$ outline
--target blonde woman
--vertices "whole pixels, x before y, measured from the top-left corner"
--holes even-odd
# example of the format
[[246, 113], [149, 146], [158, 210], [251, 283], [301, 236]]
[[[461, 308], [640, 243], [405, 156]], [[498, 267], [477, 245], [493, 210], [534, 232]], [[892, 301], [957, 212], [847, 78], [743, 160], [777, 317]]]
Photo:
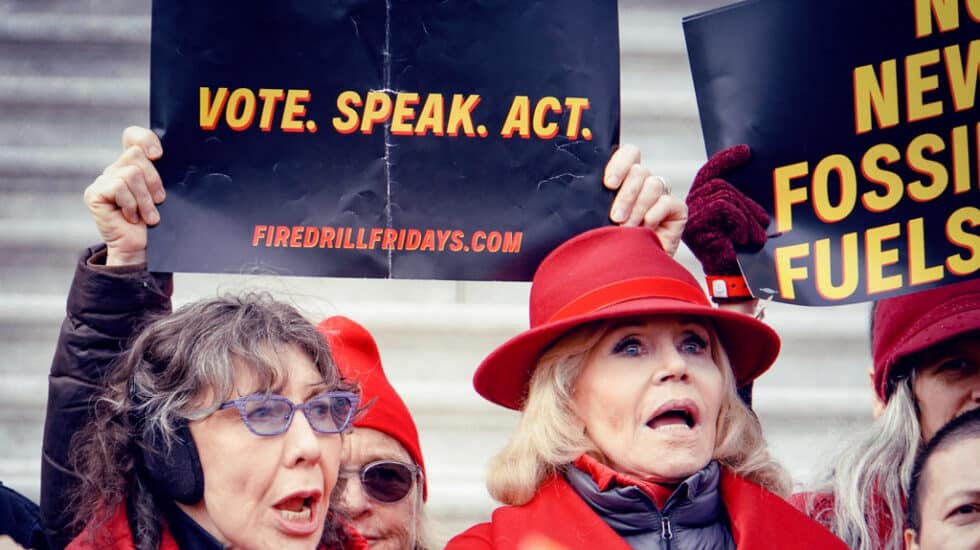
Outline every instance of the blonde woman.
[[782, 500], [790, 486], [784, 471], [770, 459], [759, 423], [735, 392], [770, 367], [779, 350], [778, 336], [764, 324], [744, 314], [712, 308], [693, 276], [665, 252], [654, 232], [645, 228], [605, 227], [575, 237], [552, 252], [539, 267], [531, 287], [530, 328], [499, 347], [484, 360], [473, 379], [478, 392], [493, 403], [522, 411], [521, 421], [510, 441], [491, 464], [487, 484], [492, 495], [506, 505], [495, 511], [490, 522], [474, 526], [451, 541], [448, 548], [523, 548], [532, 541], [568, 548], [845, 548], [841, 540]]

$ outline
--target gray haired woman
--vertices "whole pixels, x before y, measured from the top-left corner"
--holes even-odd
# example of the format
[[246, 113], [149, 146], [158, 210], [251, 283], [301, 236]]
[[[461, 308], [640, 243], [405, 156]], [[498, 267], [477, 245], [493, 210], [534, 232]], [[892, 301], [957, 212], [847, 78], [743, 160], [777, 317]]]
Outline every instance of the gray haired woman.
[[931, 439], [944, 424], [970, 410], [980, 407], [980, 278], [965, 282], [878, 301], [873, 308], [871, 337], [874, 366], [870, 375], [880, 410], [875, 422], [855, 437], [825, 468], [809, 493], [794, 496], [794, 501], [810, 515], [829, 527], [853, 548], [861, 550], [900, 549], [904, 547], [903, 537], [905, 510], [916, 452]]
[[221, 297], [195, 302], [149, 324], [130, 345], [94, 403], [94, 416], [75, 439], [74, 464], [81, 482], [74, 493], [75, 517], [86, 528], [67, 548], [134, 548], [144, 549], [245, 547], [252, 548], [361, 548], [364, 541], [340, 526], [330, 514], [330, 496], [337, 481], [341, 455], [341, 434], [350, 424], [359, 404], [355, 387], [341, 378], [322, 335], [294, 309], [263, 293]]

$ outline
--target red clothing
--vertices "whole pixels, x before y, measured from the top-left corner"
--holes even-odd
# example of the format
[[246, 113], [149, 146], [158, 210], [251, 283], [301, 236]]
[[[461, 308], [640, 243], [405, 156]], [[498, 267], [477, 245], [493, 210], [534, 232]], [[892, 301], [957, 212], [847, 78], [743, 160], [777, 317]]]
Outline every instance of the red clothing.
[[[121, 505], [114, 516], [107, 522], [96, 538], [94, 546], [92, 543], [90, 527], [86, 528], [81, 534], [69, 543], [65, 550], [135, 550], [132, 534], [128, 521], [125, 505]], [[352, 527], [348, 525], [343, 526], [349, 538], [348, 544], [341, 550], [368, 550], [367, 541]], [[178, 546], [164, 522], [159, 550], [179, 550]], [[328, 550], [324, 545], [320, 545], [320, 550]]]
[[580, 470], [590, 474], [597, 485], [600, 491], [606, 491], [614, 482], [622, 486], [634, 485], [638, 487], [653, 500], [658, 509], [663, 509], [674, 490], [673, 488], [650, 481], [636, 479], [608, 467], [589, 455], [583, 455], [575, 461], [574, 465]]
[[[834, 516], [834, 507], [835, 499], [833, 493], [798, 493], [790, 496], [788, 500], [792, 505], [815, 520], [829, 528]], [[876, 538], [872, 543], [872, 548], [880, 548], [884, 547], [883, 543], [891, 536], [892, 517], [884, 505], [884, 501], [876, 495], [865, 513], [865, 519], [872, 528], [872, 533]], [[812, 512], [807, 510], [807, 501], [812, 498], [813, 506]], [[905, 503], [903, 498], [903, 516]]]
[[[561, 475], [546, 480], [529, 503], [521, 506], [503, 506], [494, 511], [490, 522], [476, 525], [451, 540], [446, 550], [499, 549], [530, 550], [529, 541], [541, 544], [540, 548], [559, 549], [601, 548], [611, 550], [631, 550], [627, 543], [593, 512]], [[847, 550], [845, 544], [824, 528], [795, 509], [776, 495], [723, 469], [719, 490], [730, 522], [732, 536], [737, 548], [743, 550], [794, 548]]]
[[[95, 539], [96, 544], [92, 545], [91, 528], [87, 526], [85, 530], [69, 543], [65, 550], [135, 550], [131, 529], [128, 523], [125, 505], [121, 505], [114, 516], [106, 523]], [[164, 522], [159, 550], [180, 550]]]

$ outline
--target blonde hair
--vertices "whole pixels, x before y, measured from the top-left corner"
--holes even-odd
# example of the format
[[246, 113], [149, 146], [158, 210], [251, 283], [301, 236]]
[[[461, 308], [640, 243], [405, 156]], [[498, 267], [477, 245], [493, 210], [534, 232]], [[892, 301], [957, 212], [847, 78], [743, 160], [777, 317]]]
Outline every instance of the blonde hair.
[[[542, 354], [533, 371], [519, 424], [506, 445], [491, 461], [488, 472], [487, 486], [492, 497], [505, 504], [520, 505], [529, 502], [543, 482], [582, 455], [587, 453], [606, 463], [604, 457], [584, 431], [583, 424], [573, 409], [573, 392], [591, 350], [615, 325], [617, 321], [598, 321], [577, 327], [564, 335]], [[709, 323], [712, 357], [723, 374], [724, 395], [717, 422], [717, 434], [713, 458], [732, 472], [781, 496], [788, 494], [790, 487], [789, 477], [785, 470], [770, 457], [759, 421], [737, 395], [734, 376], [727, 356], [713, 327]]]

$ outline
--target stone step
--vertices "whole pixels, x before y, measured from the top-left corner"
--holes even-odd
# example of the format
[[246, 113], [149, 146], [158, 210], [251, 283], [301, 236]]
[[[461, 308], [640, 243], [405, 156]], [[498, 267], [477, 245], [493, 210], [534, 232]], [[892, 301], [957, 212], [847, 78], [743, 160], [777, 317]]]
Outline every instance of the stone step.
[[45, 42], [72, 45], [77, 43], [94, 44], [130, 45], [150, 43], [150, 21], [148, 12], [140, 15], [122, 14], [64, 13], [41, 10], [33, 12], [6, 13], [0, 20], [0, 42], [9, 43]]
[[52, 192], [76, 192], [80, 198], [84, 189], [110, 163], [119, 155], [119, 137], [111, 144], [103, 144], [100, 149], [86, 146], [69, 148], [61, 147], [0, 147], [0, 195], [15, 192], [47, 193]]
[[15, 221], [39, 219], [49, 221], [87, 217], [81, 193], [69, 192], [45, 192], [15, 191], [3, 194], [0, 204], [0, 220], [8, 220]]
[[148, 17], [150, 12], [151, 0], [0, 0], [0, 13], [5, 16], [12, 15], [38, 14], [81, 15], [103, 15], [107, 16], [120, 15], [126, 15]]
[[130, 125], [148, 125], [148, 108], [149, 86], [146, 78], [130, 79], [2, 76], [0, 80], [0, 108], [7, 114], [0, 123], [0, 145], [18, 147], [47, 147], [56, 146], [71, 148], [81, 144], [88, 148], [102, 146], [108, 148], [118, 146], [122, 129]]
[[21, 76], [44, 75], [103, 77], [138, 76], [148, 78], [150, 29], [148, 11], [119, 10], [109, 14], [88, 13], [79, 11], [69, 13], [41, 11], [17, 11], [0, 16], [0, 74]]

